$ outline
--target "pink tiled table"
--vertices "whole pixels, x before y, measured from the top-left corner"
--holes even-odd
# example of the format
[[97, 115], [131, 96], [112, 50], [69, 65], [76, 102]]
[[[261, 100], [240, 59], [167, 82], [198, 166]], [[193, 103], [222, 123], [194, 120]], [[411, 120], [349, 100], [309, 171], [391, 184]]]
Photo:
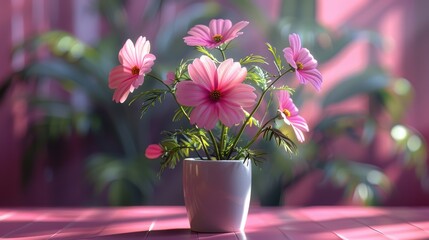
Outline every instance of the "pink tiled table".
[[219, 234], [209, 233], [198, 233], [190, 231], [184, 207], [157, 207], [143, 206], [141, 207], [102, 208], [56, 208], [0, 209], [0, 238], [5, 239], [165, 239], [177, 240], [186, 239], [205, 239], [209, 240], [222, 239], [250, 239], [262, 239], [267, 240], [284, 239], [313, 240], [326, 239], [410, 239], [414, 240], [423, 239], [429, 239], [429, 207], [421, 208], [377, 208], [355, 207], [316, 207], [294, 208], [271, 208], [251, 207], [245, 232], [223, 233]]

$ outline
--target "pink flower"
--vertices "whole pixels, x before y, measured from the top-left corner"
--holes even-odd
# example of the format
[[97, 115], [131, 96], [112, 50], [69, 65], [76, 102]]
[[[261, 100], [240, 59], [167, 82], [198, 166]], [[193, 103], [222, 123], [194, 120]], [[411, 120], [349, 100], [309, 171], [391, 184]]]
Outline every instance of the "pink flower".
[[281, 113], [282, 118], [286, 124], [292, 126], [293, 129], [297, 138], [301, 143], [305, 140], [304, 135], [302, 131], [304, 131], [308, 132], [309, 128], [307, 124], [305, 119], [299, 115], [298, 114], [298, 109], [293, 102], [288, 91], [284, 90], [280, 90], [278, 94], [277, 94], [279, 105], [279, 109], [277, 110]]
[[228, 59], [220, 64], [218, 69], [212, 60], [206, 56], [202, 56], [198, 59], [196, 59], [188, 67], [188, 72], [192, 81], [183, 81], [178, 83], [176, 93], [178, 102], [183, 105], [194, 107], [190, 116], [190, 122], [206, 129], [213, 129], [219, 119], [225, 126], [230, 127], [242, 121], [246, 117], [242, 107], [251, 107], [255, 104], [256, 94], [252, 91], [256, 90], [252, 86], [242, 83], [245, 79], [248, 71], [237, 62], [233, 62], [233, 59]]
[[307, 48], [301, 48], [301, 42], [300, 37], [295, 33], [289, 35], [289, 39], [290, 47], [288, 47], [283, 50], [285, 58], [290, 65], [295, 69], [296, 75], [299, 80], [302, 84], [307, 84], [309, 81], [316, 89], [316, 90], [320, 91], [322, 82], [322, 76], [320, 72], [316, 69], [318, 64]]
[[231, 20], [225, 19], [212, 19], [210, 22], [208, 27], [204, 25], [197, 25], [192, 28], [188, 31], [189, 36], [184, 37], [185, 43], [189, 46], [201, 46], [206, 47], [211, 49], [219, 46], [232, 40], [242, 34], [242, 32], [238, 32], [245, 27], [249, 23], [246, 21], [241, 21], [232, 26]]
[[164, 150], [160, 144], [151, 144], [146, 148], [145, 152], [145, 156], [149, 159], [156, 159], [163, 155], [164, 154]]
[[120, 51], [118, 57], [121, 64], [112, 69], [109, 75], [109, 88], [114, 89], [113, 101], [123, 103], [131, 92], [143, 84], [145, 74], [151, 71], [151, 68], [156, 58], [153, 54], [150, 54], [150, 42], [144, 37], [140, 36], [137, 40], [135, 46], [129, 38]]
[[166, 77], [167, 77], [165, 81], [164, 80], [165, 84], [170, 85], [172, 85], [175, 81], [175, 73], [170, 71], [171, 72], [168, 72]]

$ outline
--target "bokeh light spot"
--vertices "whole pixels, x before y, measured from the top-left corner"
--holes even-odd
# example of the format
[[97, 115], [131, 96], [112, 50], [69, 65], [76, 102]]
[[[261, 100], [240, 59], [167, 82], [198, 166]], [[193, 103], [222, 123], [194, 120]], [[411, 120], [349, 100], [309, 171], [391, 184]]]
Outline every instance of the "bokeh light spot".
[[407, 146], [410, 151], [415, 152], [419, 150], [422, 146], [422, 142], [420, 138], [418, 136], [414, 135], [413, 135], [408, 139], [407, 144]]
[[400, 141], [404, 140], [407, 136], [408, 134], [408, 130], [402, 125], [395, 125], [391, 130], [391, 134], [392, 138], [396, 140], [396, 141]]

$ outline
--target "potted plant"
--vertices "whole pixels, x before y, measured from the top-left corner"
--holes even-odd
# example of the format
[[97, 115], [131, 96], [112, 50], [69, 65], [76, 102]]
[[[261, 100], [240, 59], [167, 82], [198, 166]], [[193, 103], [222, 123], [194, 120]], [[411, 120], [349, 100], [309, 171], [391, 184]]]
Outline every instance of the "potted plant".
[[[301, 84], [309, 83], [319, 92], [323, 77], [317, 69], [317, 62], [308, 50], [302, 47], [300, 37], [296, 34], [289, 34], [289, 46], [283, 49], [285, 64], [274, 47], [267, 43], [267, 50], [271, 53], [276, 72], [272, 73], [264, 68], [268, 63], [265, 57], [251, 54], [242, 58], [238, 61], [228, 57], [230, 42], [242, 34], [241, 30], [247, 26], [249, 22], [241, 21], [233, 25], [229, 19], [212, 19], [208, 26], [197, 25], [190, 29], [183, 41], [189, 46], [193, 46], [201, 53], [199, 57], [182, 61], [174, 71], [168, 73], [166, 79], [150, 74], [156, 58], [150, 51], [150, 42], [144, 37], [139, 37], [134, 44], [129, 38], [118, 54], [120, 64], [112, 69], [109, 75], [109, 88], [114, 89], [113, 100], [122, 103], [126, 101], [130, 93], [142, 85], [146, 79], [158, 81], [163, 85], [163, 89], [146, 89], [134, 96], [130, 103], [142, 100], [141, 111], [142, 116], [153, 106], [167, 95], [171, 94], [178, 107], [173, 120], [186, 119], [189, 124], [176, 130], [163, 132], [164, 138], [159, 143], [148, 145], [145, 155], [151, 159], [162, 158], [161, 172], [166, 168], [174, 168], [179, 161], [183, 160], [183, 173], [185, 202], [192, 230], [206, 232], [222, 232], [242, 230], [246, 221], [250, 198], [251, 174], [251, 162], [261, 161], [264, 153], [252, 148], [253, 144], [261, 138], [274, 141], [288, 153], [294, 153], [296, 149], [294, 138], [282, 132], [280, 126], [285, 125], [293, 129], [297, 141], [301, 142], [305, 141], [304, 132], [310, 131], [306, 121], [301, 115], [292, 100], [294, 89], [286, 83], [285, 74], [294, 73]], [[255, 117], [262, 104], [266, 110], [261, 116]], [[247, 128], [255, 129], [251, 134], [244, 134]]]

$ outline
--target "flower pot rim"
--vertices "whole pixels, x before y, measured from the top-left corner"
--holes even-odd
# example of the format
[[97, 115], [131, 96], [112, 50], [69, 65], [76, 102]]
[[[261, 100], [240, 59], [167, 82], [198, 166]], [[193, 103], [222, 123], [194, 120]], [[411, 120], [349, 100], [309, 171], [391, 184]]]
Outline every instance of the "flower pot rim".
[[210, 160], [198, 158], [186, 158], [183, 160], [188, 161], [202, 162], [213, 163], [220, 162], [225, 163], [230, 162], [228, 163], [233, 163], [238, 162], [243, 163], [245, 161], [250, 161], [248, 160], [242, 160], [244, 159], [236, 160]]

